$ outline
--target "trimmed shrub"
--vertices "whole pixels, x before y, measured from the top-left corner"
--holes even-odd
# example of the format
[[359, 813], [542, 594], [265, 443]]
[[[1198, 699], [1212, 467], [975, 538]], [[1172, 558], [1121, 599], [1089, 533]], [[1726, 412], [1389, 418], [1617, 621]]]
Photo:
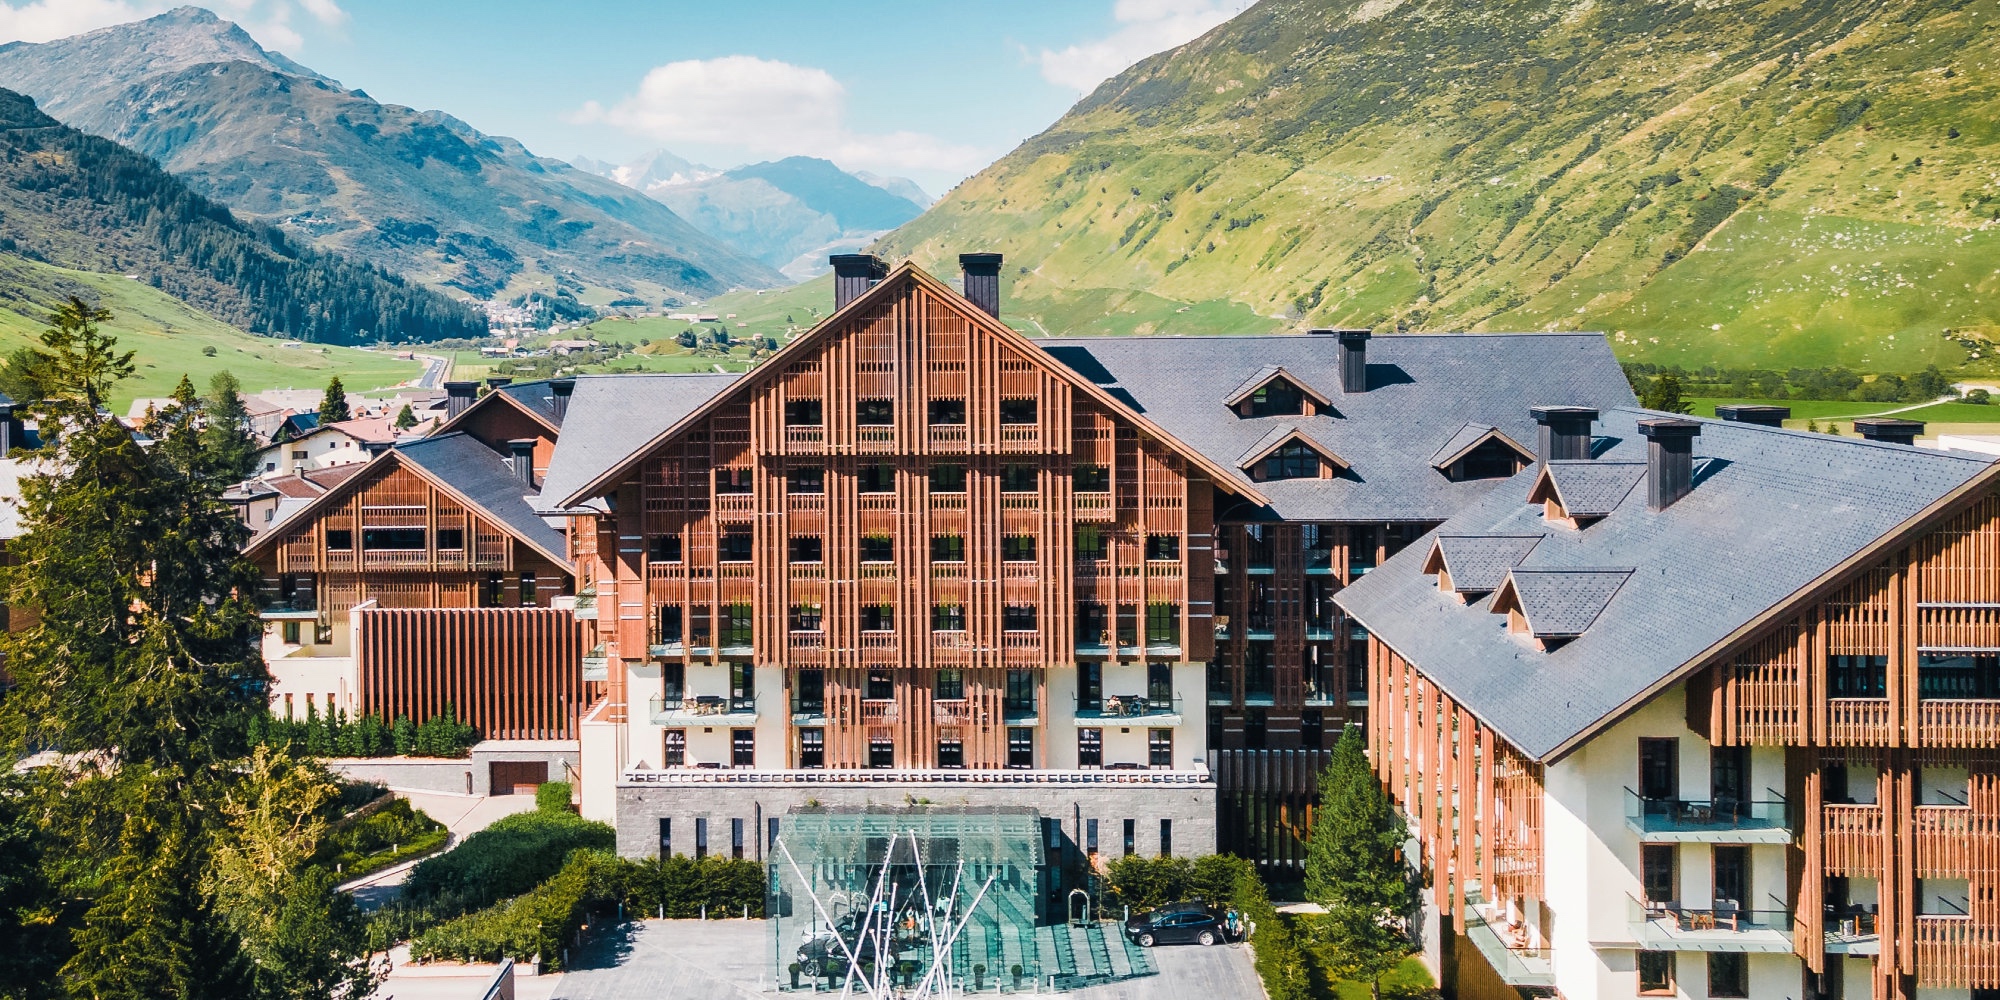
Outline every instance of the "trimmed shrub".
[[566, 812], [570, 811], [572, 788], [569, 782], [547, 782], [538, 786], [536, 793], [536, 808], [541, 811]]
[[1231, 903], [1242, 913], [1250, 932], [1249, 941], [1255, 956], [1255, 966], [1269, 1000], [1310, 1000], [1324, 991], [1315, 989], [1315, 969], [1291, 924], [1270, 903], [1262, 881], [1247, 863], [1233, 887]]
[[555, 875], [571, 852], [578, 849], [615, 850], [615, 832], [606, 824], [588, 821], [566, 811], [558, 812], [530, 812], [511, 815], [470, 836], [449, 852], [422, 862], [412, 870], [402, 898], [410, 908], [421, 908], [447, 919], [525, 892]]
[[447, 703], [445, 711], [419, 725], [402, 716], [392, 722], [367, 715], [350, 721], [343, 709], [322, 717], [316, 705], [309, 702], [304, 720], [260, 715], [251, 719], [247, 734], [252, 745], [270, 745], [313, 756], [374, 757], [412, 755], [463, 758], [480, 739], [476, 728], [456, 722], [455, 708]]
[[1129, 906], [1136, 912], [1183, 900], [1199, 899], [1217, 905], [1231, 905], [1245, 873], [1255, 879], [1254, 864], [1244, 859], [1218, 854], [1195, 858], [1126, 856], [1113, 861], [1108, 866], [1109, 897], [1104, 902], [1107, 911], [1120, 904]]
[[630, 864], [605, 851], [579, 850], [573, 853], [554, 876], [525, 894], [426, 930], [411, 942], [411, 955], [418, 960], [496, 961], [509, 957], [525, 962], [540, 954], [547, 968], [562, 968], [562, 943], [570, 939], [584, 924], [590, 910], [616, 900]]
[[704, 906], [709, 916], [742, 916], [746, 907], [750, 916], [759, 919], [765, 914], [765, 868], [755, 861], [711, 856], [698, 860], [682, 855], [627, 863], [624, 898], [627, 908], [638, 915], [664, 915], [669, 918], [693, 918], [702, 915]]
[[410, 805], [407, 800], [396, 798], [367, 815], [344, 820], [332, 829], [324, 840], [317, 860], [343, 880], [356, 878], [432, 851], [446, 842], [449, 832], [444, 826]]

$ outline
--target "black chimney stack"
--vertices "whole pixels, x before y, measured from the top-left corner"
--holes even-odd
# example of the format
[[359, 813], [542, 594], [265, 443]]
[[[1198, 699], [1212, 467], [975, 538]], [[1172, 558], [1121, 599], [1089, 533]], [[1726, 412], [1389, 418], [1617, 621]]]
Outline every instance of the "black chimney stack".
[[392, 441], [365, 441], [362, 446], [371, 459], [388, 451], [394, 446]]
[[16, 423], [14, 413], [14, 404], [10, 397], [0, 393], [0, 459], [6, 458], [10, 453], [14, 440]]
[[1539, 426], [1538, 455], [1543, 462], [1558, 460], [1587, 460], [1591, 458], [1592, 425], [1598, 416], [1598, 411], [1590, 408], [1571, 406], [1531, 406], [1530, 411], [1532, 417]]
[[564, 418], [575, 386], [575, 378], [559, 378], [550, 381], [551, 397], [551, 407], [559, 424]]
[[475, 400], [479, 383], [475, 381], [449, 381], [443, 384], [447, 394], [447, 419], [455, 418], [470, 406]]
[[966, 253], [958, 256], [963, 274], [963, 293], [966, 298], [991, 316], [998, 318], [1000, 314], [1000, 270], [1003, 257], [998, 253]]
[[489, 389], [496, 390], [512, 383], [512, 378], [504, 376], [492, 376], [485, 379]]
[[1853, 421], [1854, 426], [1864, 439], [1913, 447], [1916, 439], [1924, 430], [1926, 422], [1890, 417], [1860, 417]]
[[1365, 329], [1341, 329], [1333, 331], [1340, 344], [1340, 379], [1343, 393], [1361, 393], [1367, 391], [1366, 364], [1366, 347], [1372, 333]]
[[534, 437], [524, 439], [512, 439], [507, 442], [510, 454], [509, 462], [515, 474], [523, 483], [531, 488], [534, 486], [534, 451], [538, 441]]
[[1772, 427], [1781, 427], [1784, 420], [1790, 417], [1790, 408], [1783, 406], [1752, 404], [1727, 404], [1715, 406], [1716, 416], [1725, 422], [1737, 422]]
[[880, 258], [872, 254], [835, 254], [828, 258], [835, 275], [835, 306], [836, 311], [846, 306], [888, 275], [887, 266]]
[[1655, 511], [1664, 510], [1686, 495], [1692, 487], [1692, 443], [1702, 427], [1698, 421], [1681, 418], [1652, 418], [1638, 421], [1640, 433], [1649, 440], [1647, 476], [1649, 509]]

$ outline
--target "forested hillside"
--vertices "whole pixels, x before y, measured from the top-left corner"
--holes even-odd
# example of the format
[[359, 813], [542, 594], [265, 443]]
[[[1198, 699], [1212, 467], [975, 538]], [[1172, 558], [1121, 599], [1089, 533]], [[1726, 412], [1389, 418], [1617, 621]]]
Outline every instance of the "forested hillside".
[[239, 221], [223, 206], [194, 193], [150, 159], [107, 140], [75, 131], [40, 112], [29, 97], [0, 89], [0, 252], [67, 268], [132, 276], [224, 321], [251, 332], [329, 344], [413, 341], [485, 335], [485, 319], [477, 310], [366, 264], [300, 246], [274, 228]]

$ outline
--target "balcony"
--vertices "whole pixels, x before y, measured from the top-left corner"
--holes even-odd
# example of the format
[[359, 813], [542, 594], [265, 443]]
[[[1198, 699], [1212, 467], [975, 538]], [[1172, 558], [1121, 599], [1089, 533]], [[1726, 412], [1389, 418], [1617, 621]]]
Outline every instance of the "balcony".
[[1183, 721], [1181, 699], [1177, 697], [1163, 700], [1134, 695], [1124, 696], [1106, 694], [1095, 708], [1078, 707], [1073, 720], [1079, 725], [1092, 726], [1108, 723], [1121, 725], [1130, 724], [1166, 727], [1180, 725]]
[[1327, 547], [1318, 547], [1304, 549], [1304, 570], [1309, 575], [1316, 575], [1333, 576], [1332, 549]]
[[1880, 940], [1878, 930], [1878, 913], [1854, 908], [1846, 915], [1825, 917], [1824, 945], [1826, 953], [1859, 957], [1870, 957], [1880, 955]]
[[1003, 721], [1012, 724], [1031, 724], [1038, 721], [1037, 704], [1033, 698], [1023, 699], [1008, 698], [1003, 703]]
[[1468, 892], [1465, 910], [1466, 936], [1504, 983], [1511, 986], [1548, 989], [1555, 985], [1551, 949], [1532, 946], [1526, 927], [1518, 925], [1509, 926], [1498, 907], [1481, 901], [1478, 889]]
[[317, 621], [316, 599], [313, 594], [298, 594], [287, 600], [282, 599], [266, 605], [260, 611], [261, 619], [267, 621]]
[[752, 724], [757, 716], [755, 697], [687, 696], [676, 699], [656, 695], [649, 699], [649, 713], [652, 724], [675, 727], [700, 726], [738, 726]]
[[1768, 800], [1743, 802], [1725, 800], [1705, 801], [1643, 798], [1629, 787], [1625, 789], [1625, 824], [1648, 843], [1790, 844], [1792, 839], [1788, 824], [1787, 805], [1782, 796], [1767, 789]]
[[1978, 699], [1926, 699], [1919, 701], [1919, 745], [1927, 747], [1976, 748], [1990, 747], [2000, 740], [2000, 700]]
[[582, 658], [582, 679], [586, 682], [603, 682], [608, 680], [608, 659], [603, 645], [599, 645]]
[[1630, 928], [1641, 950], [1789, 954], [1793, 949], [1791, 913], [1785, 909], [1750, 910], [1725, 900], [1707, 908], [1686, 907], [1674, 901], [1644, 901], [1628, 896]]
[[598, 620], [596, 589], [592, 587], [584, 589], [576, 594], [572, 608], [574, 617], [578, 620]]
[[1883, 811], [1878, 804], [1828, 804], [1823, 807], [1823, 831], [1822, 838], [1825, 869], [1828, 875], [1856, 877], [1880, 877], [1883, 841]]
[[1892, 725], [1891, 705], [1887, 699], [1828, 699], [1828, 743], [1837, 746], [1882, 746], [1888, 743]]
[[811, 723], [825, 721], [825, 705], [824, 698], [804, 698], [795, 694], [791, 701], [790, 710], [791, 719], [795, 723]]
[[947, 699], [941, 698], [933, 700], [932, 704], [934, 721], [937, 725], [956, 726], [966, 726], [975, 724], [974, 714], [970, 702], [963, 698]]

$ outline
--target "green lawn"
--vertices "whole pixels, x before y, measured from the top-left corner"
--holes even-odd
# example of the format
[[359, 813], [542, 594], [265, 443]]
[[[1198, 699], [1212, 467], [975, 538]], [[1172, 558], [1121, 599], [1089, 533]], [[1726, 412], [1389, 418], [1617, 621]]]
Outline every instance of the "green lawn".
[[[1383, 979], [1381, 993], [1384, 1000], [1418, 1000], [1422, 998], [1435, 998], [1437, 994], [1432, 977], [1419, 959], [1412, 957], [1405, 960], [1397, 970]], [[1335, 995], [1341, 1000], [1370, 1000], [1372, 992], [1368, 983], [1341, 980], [1334, 983]]]

